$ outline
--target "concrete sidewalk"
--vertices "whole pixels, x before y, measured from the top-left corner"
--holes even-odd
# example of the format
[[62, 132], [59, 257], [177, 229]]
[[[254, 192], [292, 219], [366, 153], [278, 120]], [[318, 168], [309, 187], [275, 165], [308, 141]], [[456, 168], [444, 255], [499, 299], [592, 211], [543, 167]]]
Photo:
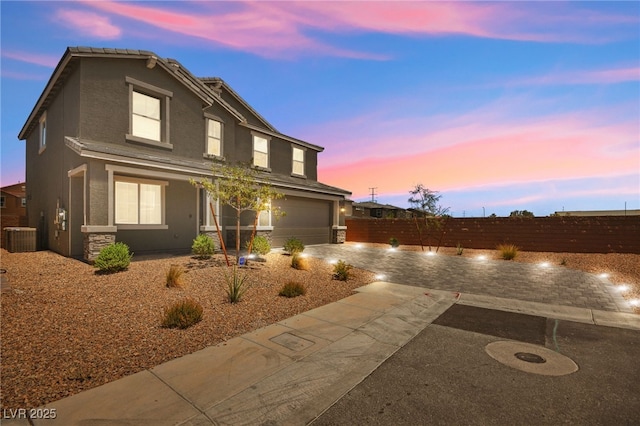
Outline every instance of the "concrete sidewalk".
[[[52, 403], [45, 408], [56, 408], [56, 420], [32, 420], [34, 425], [137, 425], [307, 424], [315, 419], [362, 381], [454, 304], [468, 305], [545, 316], [579, 322], [628, 328], [640, 330], [640, 316], [624, 313], [545, 304], [450, 292], [382, 282], [376, 282], [358, 289], [357, 293], [340, 301], [310, 311], [153, 368]], [[27, 420], [5, 420], [3, 424], [29, 424]]]

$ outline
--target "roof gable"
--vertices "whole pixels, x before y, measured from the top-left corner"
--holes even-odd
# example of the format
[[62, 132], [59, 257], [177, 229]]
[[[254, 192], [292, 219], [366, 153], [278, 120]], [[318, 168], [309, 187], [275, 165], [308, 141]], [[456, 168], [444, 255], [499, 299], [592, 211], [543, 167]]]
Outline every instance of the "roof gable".
[[183, 84], [206, 104], [210, 106], [217, 103], [227, 110], [241, 122], [246, 122], [246, 118], [222, 99], [214, 94], [212, 90], [192, 74], [176, 60], [170, 59], [163, 59], [153, 52], [142, 50], [83, 47], [68, 47], [58, 64], [20, 132], [18, 136], [20, 140], [24, 140], [37, 124], [40, 116], [46, 109], [51, 100], [55, 97], [59, 88], [63, 83], [73, 64], [79, 58], [93, 58], [138, 59], [147, 61], [147, 67], [151, 69], [158, 65]]

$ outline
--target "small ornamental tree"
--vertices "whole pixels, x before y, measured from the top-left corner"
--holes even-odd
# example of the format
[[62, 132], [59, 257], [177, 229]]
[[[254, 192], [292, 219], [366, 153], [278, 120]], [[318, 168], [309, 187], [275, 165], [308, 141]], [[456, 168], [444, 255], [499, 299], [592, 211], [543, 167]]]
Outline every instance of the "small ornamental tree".
[[431, 251], [431, 243], [430, 236], [432, 232], [440, 230], [443, 226], [442, 218], [447, 216], [449, 208], [441, 206], [439, 202], [442, 196], [438, 191], [431, 191], [419, 182], [410, 192], [411, 196], [408, 201], [416, 213], [414, 213], [414, 217], [422, 249], [424, 250], [421, 227], [417, 216], [422, 216], [424, 220], [424, 227], [426, 230], [427, 243], [429, 247], [429, 251]]
[[271, 206], [271, 200], [283, 198], [283, 194], [276, 191], [267, 179], [259, 178], [255, 169], [245, 165], [222, 165], [213, 167], [213, 173], [216, 177], [215, 182], [205, 178], [198, 181], [191, 180], [192, 185], [204, 188], [209, 193], [212, 199], [216, 199], [236, 210], [236, 264], [239, 264], [240, 250], [240, 222], [241, 214], [246, 211], [255, 211], [255, 218], [253, 226], [253, 232], [248, 246], [251, 247], [256, 231], [259, 216], [261, 212], [270, 210], [275, 214], [282, 214], [279, 210]]

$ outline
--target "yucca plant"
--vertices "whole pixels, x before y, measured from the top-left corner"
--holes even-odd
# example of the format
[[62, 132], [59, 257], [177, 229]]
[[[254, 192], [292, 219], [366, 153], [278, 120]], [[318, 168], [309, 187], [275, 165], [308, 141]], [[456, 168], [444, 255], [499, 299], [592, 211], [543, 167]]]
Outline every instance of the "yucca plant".
[[463, 254], [463, 247], [459, 242], [456, 247], [456, 253], [459, 257], [460, 256]]
[[203, 308], [200, 303], [192, 299], [185, 299], [165, 308], [162, 326], [168, 328], [174, 328], [185, 329], [201, 321], [203, 316]]
[[226, 289], [228, 300], [232, 303], [236, 303], [240, 301], [246, 291], [251, 285], [249, 281], [247, 280], [248, 276], [240, 274], [236, 265], [233, 265], [231, 274], [225, 272]]
[[282, 288], [279, 293], [280, 296], [291, 298], [306, 294], [306, 290], [305, 286], [301, 283], [292, 281], [288, 281]]
[[182, 279], [182, 275], [185, 271], [178, 265], [171, 265], [169, 269], [166, 274], [166, 286], [170, 288], [181, 288], [185, 285]]
[[517, 255], [519, 249], [516, 245], [512, 244], [501, 244], [497, 246], [497, 250], [501, 253], [502, 258], [505, 260], [514, 260]]

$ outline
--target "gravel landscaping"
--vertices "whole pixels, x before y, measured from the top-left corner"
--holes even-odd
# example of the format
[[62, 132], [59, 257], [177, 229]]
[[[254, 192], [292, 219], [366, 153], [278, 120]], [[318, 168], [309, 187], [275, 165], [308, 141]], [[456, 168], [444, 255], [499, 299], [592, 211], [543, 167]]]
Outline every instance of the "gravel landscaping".
[[[1, 294], [1, 314], [1, 405], [3, 409], [36, 407], [145, 369], [320, 306], [349, 296], [354, 289], [374, 281], [374, 275], [367, 271], [352, 269], [352, 276], [347, 282], [332, 280], [333, 267], [320, 260], [309, 258], [309, 271], [296, 270], [290, 267], [290, 257], [278, 252], [269, 254], [265, 263], [252, 262], [247, 272], [252, 285], [240, 303], [231, 304], [225, 299], [224, 258], [220, 254], [208, 260], [199, 260], [186, 256], [134, 261], [126, 272], [99, 276], [90, 265], [46, 251], [31, 253], [9, 253], [2, 249], [2, 264], [11, 289]], [[521, 251], [515, 261], [565, 263], [566, 267], [597, 273], [608, 272], [613, 283], [630, 285], [625, 298], [640, 297], [640, 255], [616, 254], [528, 253]], [[161, 328], [163, 309], [172, 303], [187, 298], [198, 300], [204, 308], [203, 321], [185, 330]], [[172, 264], [184, 268], [184, 288], [166, 288], [165, 275]], [[277, 295], [287, 281], [302, 282], [308, 290], [304, 296], [289, 299]], [[487, 255], [498, 259], [496, 250], [465, 250], [463, 256]], [[439, 253], [456, 256], [456, 248], [441, 248]], [[406, 250], [420, 250], [420, 247], [402, 247]]]
[[[107, 275], [97, 275], [93, 266], [49, 252], [12, 253], [2, 250], [2, 268], [6, 269], [11, 290], [2, 294], [1, 406], [5, 409], [36, 407], [140, 371], [231, 338], [349, 296], [354, 289], [374, 281], [374, 274], [353, 268], [351, 278], [345, 282], [332, 279], [333, 266], [316, 259], [309, 259], [309, 271], [296, 270], [290, 267], [290, 257], [280, 253], [268, 254], [266, 263], [252, 262], [249, 269], [244, 269], [252, 285], [240, 303], [232, 304], [226, 300], [224, 272], [226, 268], [222, 254], [207, 260], [197, 260], [187, 256], [134, 261], [126, 271]], [[203, 321], [185, 330], [161, 328], [163, 309], [173, 302], [192, 297], [204, 306]], [[183, 289], [165, 287], [165, 275], [171, 265], [180, 265], [185, 269]], [[294, 298], [281, 297], [277, 294], [287, 281], [299, 281], [307, 287], [306, 295]]]

